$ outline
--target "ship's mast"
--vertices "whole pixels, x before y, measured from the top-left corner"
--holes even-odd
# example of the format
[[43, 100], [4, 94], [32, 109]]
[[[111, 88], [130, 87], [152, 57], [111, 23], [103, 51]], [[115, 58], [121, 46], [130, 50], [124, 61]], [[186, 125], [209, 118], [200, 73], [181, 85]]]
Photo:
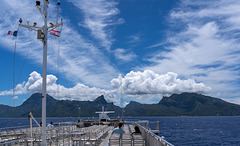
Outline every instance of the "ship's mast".
[[42, 145], [45, 146], [47, 145], [46, 138], [46, 81], [47, 65], [47, 36], [48, 32], [47, 23], [47, 13], [48, 1], [44, 0], [44, 25], [42, 30], [43, 32], [43, 36], [44, 36], [42, 40], [43, 44], [43, 70], [42, 87]]
[[[39, 9], [40, 12], [44, 19], [44, 25], [41, 27], [36, 27], [37, 23], [33, 23], [35, 24], [32, 26], [29, 25], [29, 21], [27, 25], [24, 25], [20, 23], [19, 26], [25, 27], [29, 29], [30, 30], [34, 30], [38, 32], [38, 34], [37, 38], [41, 40], [42, 40], [43, 46], [43, 67], [42, 88], [42, 145], [45, 146], [47, 145], [46, 136], [47, 132], [46, 134], [46, 90], [47, 92], [46, 85], [47, 67], [47, 45], [48, 35], [49, 29], [51, 29], [56, 28], [64, 23], [60, 22], [62, 23], [58, 23], [58, 17], [57, 20], [57, 24], [49, 23], [52, 25], [49, 27], [47, 25], [48, 21], [47, 17], [48, 18], [47, 10], [49, 2], [48, 0], [43, 0], [44, 4], [43, 11], [41, 10], [40, 1], [36, 1], [36, 8]], [[58, 6], [60, 5], [60, 1], [57, 2]], [[57, 13], [57, 18], [58, 16], [58, 11]]]

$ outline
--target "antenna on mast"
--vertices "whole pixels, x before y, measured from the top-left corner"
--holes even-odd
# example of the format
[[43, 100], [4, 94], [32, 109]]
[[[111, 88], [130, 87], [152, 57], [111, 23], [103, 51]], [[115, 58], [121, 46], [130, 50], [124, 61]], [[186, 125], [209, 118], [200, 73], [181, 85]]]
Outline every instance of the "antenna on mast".
[[57, 4], [58, 6], [57, 11], [57, 15], [56, 24], [58, 24], [58, 20], [59, 12], [60, 0], [58, 0]]
[[[38, 27], [36, 22], [33, 26], [29, 25], [29, 22], [27, 22], [27, 25], [21, 24], [22, 23], [22, 19], [20, 18], [19, 22], [21, 23], [18, 25], [29, 29], [30, 30], [34, 30], [38, 32], [37, 35], [37, 39], [38, 39], [42, 40], [43, 46], [43, 69], [42, 88], [42, 145], [45, 146], [47, 145], [46, 134], [47, 134], [46, 131], [46, 84], [47, 66], [47, 44], [48, 32], [52, 29], [56, 28], [62, 25], [63, 24], [62, 22], [58, 23], [58, 15], [57, 18], [57, 23], [54, 25], [52, 22], [50, 26], [47, 26], [47, 21], [48, 23], [47, 16], [47, 9], [49, 2], [48, 0], [43, 0], [44, 6], [42, 11], [41, 6], [41, 5], [40, 1], [36, 1], [36, 5], [35, 6], [40, 12], [43, 17], [44, 21], [44, 25], [42, 27]], [[59, 1], [58, 8], [58, 13], [59, 11], [59, 7], [60, 3]]]

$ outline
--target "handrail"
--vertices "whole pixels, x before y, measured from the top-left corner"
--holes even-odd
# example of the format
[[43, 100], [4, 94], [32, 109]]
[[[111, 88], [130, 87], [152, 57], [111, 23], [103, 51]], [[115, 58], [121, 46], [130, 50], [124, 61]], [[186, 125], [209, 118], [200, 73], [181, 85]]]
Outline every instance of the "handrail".
[[[161, 137], [155, 134], [150, 130], [137, 123], [135, 124], [140, 128], [140, 132], [141, 131], [143, 136], [145, 140], [146, 141], [150, 143], [158, 142], [157, 143], [159, 144], [157, 145], [170, 146], [174, 146], [174, 145], [170, 143]], [[153, 144], [148, 144], [151, 145]]]
[[41, 135], [34, 135], [36, 136], [28, 137], [24, 138], [15, 140], [8, 141], [1, 143], [0, 142], [0, 146], [3, 145], [5, 145], [15, 143], [20, 141], [24, 141], [28, 139], [33, 139], [34, 138], [41, 137]]

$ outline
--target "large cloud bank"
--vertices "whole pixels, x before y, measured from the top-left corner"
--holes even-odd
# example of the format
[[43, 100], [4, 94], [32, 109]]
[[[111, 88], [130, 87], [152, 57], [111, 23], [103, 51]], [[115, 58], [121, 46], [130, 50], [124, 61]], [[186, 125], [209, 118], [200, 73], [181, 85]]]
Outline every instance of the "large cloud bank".
[[[94, 87], [90, 87], [83, 84], [77, 83], [74, 87], [70, 88], [65, 87], [57, 83], [58, 78], [53, 75], [47, 75], [47, 93], [57, 99], [64, 100], [77, 100], [84, 101], [88, 100], [93, 101], [95, 98], [103, 94], [108, 102], [113, 102], [118, 105], [120, 100], [117, 94], [122, 93], [124, 96], [124, 98], [128, 98], [130, 100], [134, 100], [140, 102], [148, 103], [152, 103], [157, 101], [162, 97], [160, 96], [154, 97], [155, 94], [163, 95], [167, 95], [175, 93], [189, 92], [202, 93], [207, 93], [211, 91], [211, 88], [206, 86], [202, 83], [197, 83], [191, 79], [183, 80], [179, 79], [177, 74], [170, 72], [166, 74], [160, 75], [150, 70], [146, 70], [142, 72], [136, 72], [132, 71], [123, 77], [121, 75], [117, 78], [112, 79], [111, 83], [114, 89], [115, 90], [107, 90]], [[17, 84], [14, 90], [16, 95], [30, 94], [38, 92], [42, 93], [42, 78], [40, 74], [34, 71], [29, 75], [28, 81]], [[13, 95], [13, 90], [0, 91], [0, 96], [9, 95]]]
[[172, 72], [168, 72], [167, 74], [160, 75], [150, 70], [146, 70], [142, 72], [136, 72], [132, 71], [124, 76], [126, 77], [119, 76], [119, 77], [112, 80], [111, 83], [114, 88], [117, 89], [124, 94], [130, 95], [145, 94], [169, 94], [186, 92], [205, 93], [209, 93], [211, 90], [211, 88], [206, 86], [202, 83], [197, 83], [193, 80], [191, 79], [183, 80], [179, 79], [177, 74]]
[[[240, 87], [239, 82], [240, 76], [239, 71], [240, 61], [240, 44], [239, 39], [240, 19], [240, 1], [232, 0], [213, 0], [209, 1], [195, 0], [180, 0], [176, 8], [171, 11], [168, 19], [170, 28], [168, 37], [165, 41], [161, 40], [150, 47], [160, 48], [158, 50], [150, 55], [148, 61], [152, 63], [152, 65], [148, 65], [143, 69], [148, 69], [161, 74], [171, 71], [172, 72], [178, 73], [179, 76], [192, 79], [203, 82], [212, 88], [211, 96], [218, 97], [229, 101], [230, 99], [236, 103], [239, 103]], [[163, 46], [166, 50], [162, 51]]]
[[[67, 88], [61, 85], [57, 84], [57, 77], [53, 75], [47, 75], [47, 93], [58, 99], [66, 100], [79, 100], [84, 101], [89, 100], [93, 100], [97, 97], [101, 95], [104, 95], [106, 99], [110, 102], [118, 103], [118, 98], [110, 92], [110, 91], [93, 87], [92, 88], [85, 85], [79, 83], [75, 85], [75, 86], [71, 88]], [[16, 95], [26, 94], [30, 94], [38, 92], [42, 93], [42, 78], [40, 74], [35, 71], [33, 71], [28, 79], [28, 81], [17, 85], [14, 90]], [[13, 90], [6, 90], [8, 91], [4, 91], [0, 92], [0, 96], [3, 95], [11, 95], [13, 94]]]

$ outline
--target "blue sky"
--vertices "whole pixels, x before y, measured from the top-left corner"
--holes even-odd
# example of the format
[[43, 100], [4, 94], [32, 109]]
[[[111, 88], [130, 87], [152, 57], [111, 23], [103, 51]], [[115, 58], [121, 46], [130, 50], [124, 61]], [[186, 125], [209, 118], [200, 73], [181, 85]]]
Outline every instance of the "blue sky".
[[[48, 52], [48, 93], [57, 99], [82, 100], [93, 100], [98, 96], [103, 94], [107, 100], [119, 105], [121, 96], [123, 97], [123, 106], [133, 100], [143, 103], [158, 103], [163, 96], [168, 96], [175, 93], [190, 92], [213, 96], [230, 102], [240, 104], [240, 45], [239, 41], [240, 33], [240, 2], [232, 0], [213, 0], [209, 1], [205, 0], [121, 0], [117, 1], [109, 0], [61, 0], [60, 11], [60, 18], [64, 19], [60, 38], [49, 35]], [[33, 93], [41, 91], [42, 57], [42, 43], [36, 39], [36, 32], [20, 27], [17, 42], [14, 96], [13, 95], [13, 54], [15, 37], [7, 35], [8, 30], [16, 30], [18, 26], [18, 19], [22, 17], [24, 25], [29, 20], [31, 25], [36, 21], [38, 26], [43, 26], [42, 17], [34, 6], [36, 1], [26, 0], [20, 3], [16, 0], [3, 0], [0, 6], [0, 65], [1, 69], [0, 84], [0, 104], [18, 106]], [[57, 0], [49, 0], [49, 22], [56, 23]]]

